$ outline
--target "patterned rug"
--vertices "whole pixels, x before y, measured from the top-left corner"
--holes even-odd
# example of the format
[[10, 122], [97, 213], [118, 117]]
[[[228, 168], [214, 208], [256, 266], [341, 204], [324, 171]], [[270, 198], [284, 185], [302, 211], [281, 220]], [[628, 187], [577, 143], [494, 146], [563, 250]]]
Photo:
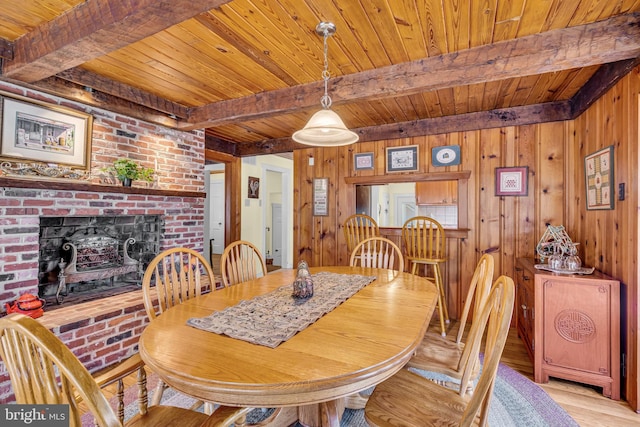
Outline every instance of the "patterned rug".
[[[578, 427], [578, 425], [565, 410], [558, 405], [542, 388], [530, 380], [507, 366], [500, 364], [497, 375], [489, 416], [489, 425], [493, 427], [519, 427], [523, 426], [532, 427]], [[367, 427], [368, 425], [364, 419], [364, 411], [346, 409], [341, 422], [341, 427]], [[164, 394], [162, 404], [171, 406], [190, 407], [194, 400], [169, 388]], [[136, 413], [135, 391], [126, 394], [132, 403], [127, 405], [125, 417], [129, 417]], [[252, 413], [253, 422], [266, 415], [259, 409]], [[84, 416], [82, 425], [88, 427], [93, 425], [91, 416]], [[153, 373], [149, 377], [149, 385], [155, 385], [157, 378]]]

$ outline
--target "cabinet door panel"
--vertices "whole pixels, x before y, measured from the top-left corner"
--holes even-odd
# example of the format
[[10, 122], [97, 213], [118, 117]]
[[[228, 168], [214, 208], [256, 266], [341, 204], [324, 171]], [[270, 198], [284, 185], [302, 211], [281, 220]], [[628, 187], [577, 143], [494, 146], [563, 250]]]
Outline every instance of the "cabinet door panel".
[[611, 366], [610, 351], [602, 351], [610, 347], [611, 327], [610, 323], [611, 291], [609, 285], [596, 282], [564, 281], [560, 279], [541, 278], [544, 297], [543, 359], [547, 364], [581, 370], [602, 375], [610, 375]]

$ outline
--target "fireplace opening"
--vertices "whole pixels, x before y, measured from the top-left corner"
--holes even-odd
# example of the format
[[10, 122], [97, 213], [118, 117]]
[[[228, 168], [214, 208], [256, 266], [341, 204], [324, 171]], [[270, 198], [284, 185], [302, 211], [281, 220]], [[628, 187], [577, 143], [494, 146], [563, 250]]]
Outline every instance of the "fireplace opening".
[[60, 217], [40, 217], [39, 287], [38, 295], [46, 301], [45, 312], [79, 303], [140, 289], [142, 276], [147, 265], [159, 251], [162, 223], [162, 218], [158, 215], [120, 215], [114, 216]]

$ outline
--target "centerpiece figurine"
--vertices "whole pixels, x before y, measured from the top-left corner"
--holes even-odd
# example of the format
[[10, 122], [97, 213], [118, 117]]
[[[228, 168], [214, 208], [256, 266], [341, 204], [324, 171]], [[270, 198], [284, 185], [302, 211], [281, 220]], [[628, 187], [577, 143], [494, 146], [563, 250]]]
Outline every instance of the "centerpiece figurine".
[[293, 292], [292, 294], [293, 298], [303, 300], [312, 297], [314, 292], [314, 287], [312, 278], [309, 269], [308, 264], [304, 260], [299, 262], [297, 269], [296, 279], [293, 283]]

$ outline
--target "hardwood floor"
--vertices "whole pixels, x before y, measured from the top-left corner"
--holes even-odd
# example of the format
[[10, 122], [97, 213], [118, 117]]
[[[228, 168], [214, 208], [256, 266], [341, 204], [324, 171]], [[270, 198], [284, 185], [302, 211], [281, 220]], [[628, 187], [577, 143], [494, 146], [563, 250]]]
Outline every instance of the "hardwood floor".
[[[611, 427], [640, 426], [640, 414], [636, 414], [625, 401], [614, 401], [603, 396], [599, 388], [558, 379], [551, 379], [548, 384], [539, 385], [583, 427], [598, 427], [602, 426]], [[504, 364], [519, 372], [528, 378], [533, 380], [533, 367], [529, 359], [522, 341], [518, 338], [516, 330], [512, 327], [502, 359]], [[104, 391], [109, 398], [115, 394], [115, 385]], [[449, 326], [449, 333], [455, 333], [457, 326], [456, 322], [452, 322]], [[131, 377], [124, 382], [128, 386], [135, 385], [135, 378]], [[433, 327], [439, 327], [436, 319]]]

